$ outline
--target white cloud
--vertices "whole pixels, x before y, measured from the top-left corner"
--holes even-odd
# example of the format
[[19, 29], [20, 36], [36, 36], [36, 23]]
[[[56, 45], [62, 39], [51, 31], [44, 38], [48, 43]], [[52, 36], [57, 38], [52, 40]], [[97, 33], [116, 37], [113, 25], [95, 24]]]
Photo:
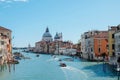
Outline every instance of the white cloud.
[[31, 0], [0, 0], [0, 8], [8, 8], [12, 7], [12, 3], [20, 2], [23, 3], [29, 2]]
[[28, 0], [12, 0], [15, 1], [26, 2], [28, 2]]
[[30, 0], [0, 0], [0, 2], [28, 2]]

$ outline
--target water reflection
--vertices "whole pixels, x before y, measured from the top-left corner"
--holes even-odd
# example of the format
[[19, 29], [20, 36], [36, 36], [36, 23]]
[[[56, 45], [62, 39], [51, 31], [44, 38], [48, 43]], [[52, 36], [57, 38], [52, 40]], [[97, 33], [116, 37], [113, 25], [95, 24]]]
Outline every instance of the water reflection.
[[7, 69], [7, 64], [2, 64], [4, 65], [0, 65], [0, 70], [1, 72]]
[[14, 71], [15, 71], [15, 64], [2, 64], [4, 65], [0, 65], [0, 72], [2, 72], [8, 70], [9, 72]]

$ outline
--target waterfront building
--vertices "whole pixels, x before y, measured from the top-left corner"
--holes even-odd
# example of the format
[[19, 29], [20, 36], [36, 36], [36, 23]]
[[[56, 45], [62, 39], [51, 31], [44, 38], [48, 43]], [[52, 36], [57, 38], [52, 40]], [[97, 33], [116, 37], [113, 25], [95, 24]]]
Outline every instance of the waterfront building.
[[[54, 40], [53, 42], [52, 36], [49, 31], [48, 27], [47, 27], [45, 32], [42, 37], [42, 40], [39, 41], [35, 43], [35, 49], [32, 51], [37, 52], [50, 53], [57, 54], [74, 54], [76, 51], [76, 49], [74, 50], [71, 49], [74, 47], [72, 42], [68, 41], [63, 41], [63, 38], [62, 33], [56, 33], [55, 37], [54, 35]], [[70, 52], [71, 50], [71, 53]]]
[[114, 35], [117, 30], [117, 26], [109, 26], [108, 29], [108, 48], [109, 60], [110, 64], [114, 64], [115, 61], [116, 63], [115, 52], [115, 39]]
[[12, 51], [11, 38], [11, 33], [12, 31], [1, 26], [0, 27], [0, 64], [2, 64], [11, 60], [12, 58]]
[[56, 48], [54, 54], [59, 54], [68, 55], [72, 55], [76, 54], [77, 50], [75, 45], [73, 45], [73, 43], [69, 41], [62, 41], [58, 43], [57, 42]]
[[107, 38], [108, 40], [108, 32], [107, 31], [103, 31], [93, 30], [94, 31], [89, 31], [84, 33], [81, 38], [81, 45], [82, 57], [86, 59], [93, 60], [97, 60], [98, 58], [98, 56], [99, 58], [102, 53], [106, 53], [107, 55], [107, 50], [106, 45], [108, 44], [107, 40], [108, 42]]
[[[64, 47], [60, 47], [62, 48], [59, 48], [59, 53], [65, 55], [75, 55], [76, 53], [76, 49], [71, 49], [73, 48], [69, 49]], [[56, 50], [55, 53], [56, 54], [57, 54]]]
[[115, 39], [114, 36], [115, 32], [117, 31], [117, 27], [115, 26], [111, 26], [110, 28], [109, 26], [108, 33], [108, 46], [109, 56], [111, 57], [115, 55], [115, 40], [113, 39]]
[[94, 37], [90, 37], [86, 39], [86, 49], [87, 57], [89, 60], [93, 60], [95, 56], [94, 49]]
[[103, 54], [107, 55], [105, 56], [108, 57], [108, 48], [107, 50], [108, 46], [108, 31], [100, 31], [97, 36], [96, 34], [94, 37], [94, 52], [96, 57], [102, 57]]
[[86, 56], [87, 54], [85, 52], [85, 33], [81, 35], [81, 54], [83, 58], [88, 58]]
[[40, 41], [38, 42], [36, 42], [34, 52], [38, 52], [47, 53], [53, 53], [55, 48], [55, 44], [52, 42]]
[[94, 55], [94, 35], [96, 35], [100, 32], [97, 30], [92, 30], [94, 31], [89, 31], [84, 33], [84, 34], [81, 35], [81, 49], [82, 57], [86, 59], [93, 59]]
[[49, 53], [50, 51], [50, 45], [52, 42], [53, 41], [52, 36], [49, 31], [49, 28], [47, 27], [45, 32], [42, 37], [42, 41], [41, 39], [40, 41], [35, 43], [35, 47], [34, 52], [40, 52]]
[[35, 49], [32, 51], [37, 52], [50, 53], [54, 53], [54, 52], [56, 48], [57, 43], [58, 41], [61, 42], [62, 40], [62, 33], [56, 33], [55, 37], [54, 38], [55, 41], [54, 42], [51, 34], [50, 35], [49, 28], [47, 27], [45, 32], [42, 37], [42, 40], [39, 41], [35, 43]]
[[116, 64], [118, 59], [120, 59], [120, 25], [117, 26], [117, 30], [114, 34], [115, 38], [115, 55], [116, 57], [114, 63]]
[[[62, 35], [62, 33], [60, 33], [56, 32], [56, 34], [54, 38], [55, 48], [54, 54], [62, 54], [63, 53], [64, 49], [65, 48], [61, 48], [63, 44]], [[61, 51], [62, 49], [63, 51]]]

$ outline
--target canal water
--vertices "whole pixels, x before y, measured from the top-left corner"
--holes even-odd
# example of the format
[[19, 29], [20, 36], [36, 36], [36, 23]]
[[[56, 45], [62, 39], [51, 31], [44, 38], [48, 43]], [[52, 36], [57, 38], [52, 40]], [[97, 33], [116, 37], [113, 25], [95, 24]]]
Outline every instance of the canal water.
[[[0, 80], [117, 80], [117, 76], [113, 76], [115, 75], [108, 69], [103, 70], [103, 65], [102, 63], [92, 62], [88, 62], [83, 60], [77, 59], [74, 58], [74, 61], [64, 60], [66, 58], [70, 58], [66, 56], [58, 56], [54, 57], [50, 55], [39, 54], [41, 55], [38, 57], [36, 57], [36, 54], [31, 53], [27, 53], [21, 52], [26, 56], [32, 58], [30, 59], [20, 60], [20, 63], [15, 65], [10, 65], [10, 71], [8, 68], [3, 71], [0, 72]], [[67, 64], [67, 67], [61, 67], [59, 66], [60, 62], [63, 62]], [[63, 61], [58, 61], [59, 58], [63, 59], [61, 60]], [[9, 67], [8, 65], [5, 66]]]

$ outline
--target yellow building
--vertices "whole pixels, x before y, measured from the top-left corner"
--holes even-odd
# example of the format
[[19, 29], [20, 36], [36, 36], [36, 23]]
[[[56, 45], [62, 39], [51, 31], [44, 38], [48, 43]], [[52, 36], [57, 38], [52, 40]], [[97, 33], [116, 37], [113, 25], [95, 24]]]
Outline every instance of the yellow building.
[[114, 41], [115, 37], [114, 39], [114, 34], [117, 29], [117, 27], [115, 26], [111, 26], [110, 28], [109, 26], [108, 33], [108, 52], [110, 57], [115, 56], [115, 39]]

